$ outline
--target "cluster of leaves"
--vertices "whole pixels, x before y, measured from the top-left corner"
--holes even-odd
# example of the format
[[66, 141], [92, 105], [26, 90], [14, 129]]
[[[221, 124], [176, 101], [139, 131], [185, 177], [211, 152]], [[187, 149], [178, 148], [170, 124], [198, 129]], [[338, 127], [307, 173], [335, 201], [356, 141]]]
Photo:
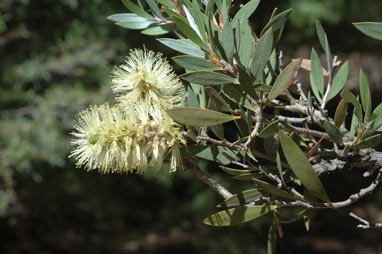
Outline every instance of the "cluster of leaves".
[[[317, 21], [316, 28], [319, 41], [326, 56], [326, 61], [323, 65], [316, 50], [312, 49], [311, 59], [296, 59], [285, 66], [281, 55], [276, 49], [291, 9], [278, 13], [276, 8], [260, 33], [255, 33], [248, 20], [255, 11], [260, 1], [252, 0], [240, 7], [238, 12], [231, 18], [231, 10], [238, 8], [230, 0], [188, 1], [148, 0], [144, 3], [138, 0], [139, 6], [128, 0], [121, 0], [132, 13], [115, 14], [108, 18], [121, 27], [141, 30], [144, 35], [160, 36], [159, 42], [182, 54], [173, 58], [174, 62], [185, 69], [182, 79], [187, 82], [188, 98], [186, 107], [171, 109], [167, 111], [173, 119], [184, 125], [190, 140], [183, 152], [183, 158], [209, 160], [219, 163], [222, 170], [237, 180], [254, 182], [255, 188], [230, 196], [217, 206], [223, 210], [206, 218], [203, 223], [215, 226], [229, 226], [251, 221], [267, 214], [274, 217], [269, 229], [269, 251], [273, 253], [278, 231], [282, 235], [281, 224], [303, 219], [308, 231], [314, 216], [315, 204], [321, 208], [337, 207], [330, 200], [317, 172], [312, 165], [318, 164], [326, 154], [342, 157], [357, 153], [361, 149], [369, 149], [382, 143], [382, 134], [378, 133], [382, 125], [382, 103], [372, 111], [371, 94], [365, 74], [360, 70], [360, 99], [345, 88], [349, 73], [348, 62], [342, 63], [332, 56], [327, 36], [321, 24]], [[356, 27], [371, 37], [381, 39], [382, 31], [380, 23], [357, 23]], [[302, 69], [309, 71], [311, 92], [303, 88], [297, 78]], [[341, 99], [332, 119], [329, 115], [325, 105], [339, 95]], [[178, 39], [161, 37], [172, 32]], [[292, 212], [284, 203], [297, 207]], [[311, 209], [298, 203], [311, 204]], [[349, 112], [351, 120], [347, 121]]]

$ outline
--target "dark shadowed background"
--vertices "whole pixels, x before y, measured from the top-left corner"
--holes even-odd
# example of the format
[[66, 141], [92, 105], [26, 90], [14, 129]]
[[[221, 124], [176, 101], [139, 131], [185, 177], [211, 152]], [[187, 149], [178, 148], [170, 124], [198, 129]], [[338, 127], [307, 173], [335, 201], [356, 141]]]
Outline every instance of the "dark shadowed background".
[[[76, 168], [73, 160], [67, 159], [70, 149], [70, 134], [75, 114], [89, 105], [111, 102], [110, 72], [114, 66], [120, 64], [131, 48], [145, 46], [149, 49], [161, 52], [170, 59], [176, 53], [161, 45], [152, 37], [143, 36], [138, 32], [115, 26], [105, 18], [111, 14], [127, 12], [121, 1], [91, 0], [0, 0], [0, 253], [232, 253], [265, 253], [267, 228], [261, 226], [269, 220], [266, 216], [258, 221], [230, 228], [211, 228], [202, 224], [201, 220], [215, 211], [215, 205], [222, 199], [189, 173], [180, 171], [169, 175], [168, 168], [142, 175], [102, 175]], [[382, 4], [380, 0], [282, 0], [263, 0], [252, 19], [255, 31], [259, 31], [269, 18], [274, 6], [282, 10], [294, 8], [279, 46], [288, 58], [309, 57], [312, 45], [321, 52], [315, 33], [315, 20], [320, 19], [328, 34], [332, 50], [342, 61], [350, 60], [350, 76], [347, 88], [357, 89], [359, 68], [363, 68], [370, 82], [375, 105], [381, 102], [382, 62], [382, 42], [365, 37], [350, 24], [357, 21], [382, 21]], [[382, 221], [382, 186], [373, 195], [344, 210], [319, 212], [310, 232], [306, 233], [302, 221], [284, 227], [285, 237], [278, 242], [278, 253], [354, 253], [373, 254], [382, 253], [382, 230], [357, 230], [356, 223], [348, 214], [351, 210], [373, 221]], [[369, 179], [362, 179], [360, 171], [334, 174], [323, 181], [333, 200], [339, 199], [369, 184]], [[237, 192], [245, 187], [242, 182], [232, 182], [220, 172], [216, 165], [206, 163], [202, 167], [219, 182]], [[183, 70], [175, 66], [178, 74]]]

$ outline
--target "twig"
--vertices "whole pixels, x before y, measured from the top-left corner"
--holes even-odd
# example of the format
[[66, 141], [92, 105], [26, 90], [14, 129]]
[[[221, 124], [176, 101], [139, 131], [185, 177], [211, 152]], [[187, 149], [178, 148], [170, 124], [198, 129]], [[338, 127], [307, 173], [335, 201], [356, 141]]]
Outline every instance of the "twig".
[[252, 140], [257, 134], [260, 128], [262, 122], [263, 116], [262, 111], [262, 107], [256, 103], [254, 105], [255, 115], [255, 119], [256, 123], [255, 126], [248, 139], [244, 145], [247, 150], [248, 148]]
[[374, 228], [382, 228], [382, 223], [369, 224], [371, 223], [367, 221], [357, 215], [352, 212], [348, 215], [350, 216], [362, 223], [363, 224], [359, 224], [358, 223], [357, 228], [367, 229]]
[[229, 191], [214, 180], [206, 175], [199, 169], [191, 168], [186, 169], [196, 176], [205, 183], [212, 189], [215, 191], [225, 199], [233, 195], [232, 194]]

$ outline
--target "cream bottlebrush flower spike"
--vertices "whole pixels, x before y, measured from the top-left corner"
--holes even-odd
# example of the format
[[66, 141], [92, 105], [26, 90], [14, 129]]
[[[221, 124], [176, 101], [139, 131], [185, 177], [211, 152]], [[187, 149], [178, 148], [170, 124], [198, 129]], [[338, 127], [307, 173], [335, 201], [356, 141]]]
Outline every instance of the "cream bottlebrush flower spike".
[[113, 72], [112, 87], [113, 91], [117, 94], [118, 101], [123, 104], [127, 104], [136, 102], [140, 102], [151, 105], [160, 106], [165, 109], [176, 106], [184, 99], [184, 93], [182, 85], [168, 62], [164, 59], [160, 53], [155, 54], [153, 51], [146, 50], [134, 49], [127, 58], [125, 64], [115, 68]]
[[79, 113], [77, 117], [76, 131], [72, 133], [76, 138], [72, 140], [72, 144], [77, 146], [72, 152], [70, 157], [74, 157], [77, 161], [77, 166], [84, 166], [88, 170], [98, 169], [102, 173], [117, 172], [122, 173], [135, 172], [140, 174], [145, 172], [149, 165], [158, 169], [162, 166], [163, 159], [167, 151], [172, 147], [171, 171], [175, 171], [180, 162], [179, 144], [185, 144], [185, 141], [177, 124], [168, 116], [160, 110], [143, 104], [132, 104], [131, 107], [111, 107], [106, 104], [98, 107], [94, 106]]

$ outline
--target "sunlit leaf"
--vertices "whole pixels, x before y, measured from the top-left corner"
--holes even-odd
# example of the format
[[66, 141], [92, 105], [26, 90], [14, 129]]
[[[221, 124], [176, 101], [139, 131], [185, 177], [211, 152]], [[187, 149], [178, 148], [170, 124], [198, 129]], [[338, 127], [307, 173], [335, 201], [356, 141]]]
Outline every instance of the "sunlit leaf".
[[366, 35], [370, 37], [378, 40], [382, 40], [382, 23], [380, 22], [361, 22], [352, 24], [359, 30]]
[[191, 107], [186, 107], [182, 108], [176, 108], [167, 110], [167, 112], [171, 118], [180, 123], [185, 125], [205, 127], [223, 123], [234, 120], [235, 118], [234, 116], [211, 110]]
[[226, 207], [231, 207], [248, 204], [249, 203], [258, 199], [263, 196], [257, 189], [251, 189], [244, 191], [234, 195], [226, 199], [216, 206], [219, 207], [223, 208]]
[[195, 71], [193, 72], [189, 72], [182, 75], [180, 77], [185, 80], [189, 82], [191, 82], [195, 84], [206, 85], [220, 85], [225, 84], [232, 83], [236, 81], [236, 79], [227, 75], [221, 73], [209, 71]]
[[334, 78], [332, 85], [330, 88], [328, 96], [326, 101], [328, 101], [335, 97], [344, 87], [347, 81], [348, 77], [348, 71], [349, 73], [348, 66], [348, 62], [345, 62], [345, 64], [343, 64], [338, 72]]
[[277, 206], [269, 206], [266, 205], [262, 206], [255, 206], [239, 207], [233, 208], [216, 213], [210, 216], [203, 220], [205, 224], [213, 226], [230, 226], [245, 223], [258, 218], [268, 213], [277, 208]]

